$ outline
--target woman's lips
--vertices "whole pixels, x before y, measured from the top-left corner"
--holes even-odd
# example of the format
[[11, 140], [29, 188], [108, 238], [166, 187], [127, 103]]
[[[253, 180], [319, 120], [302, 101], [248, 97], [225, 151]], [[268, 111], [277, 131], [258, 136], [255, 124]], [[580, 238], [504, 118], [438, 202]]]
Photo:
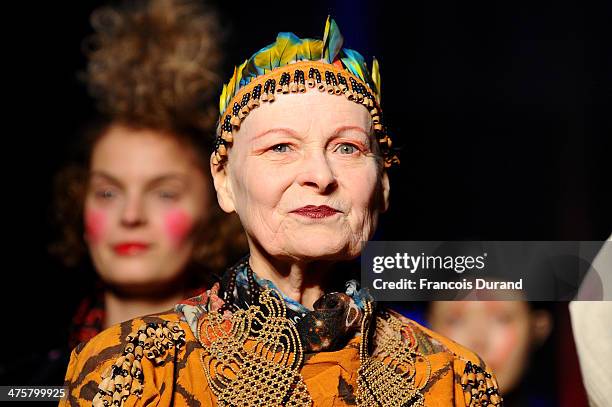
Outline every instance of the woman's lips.
[[116, 254], [122, 256], [128, 256], [140, 254], [148, 250], [150, 245], [146, 243], [136, 242], [123, 242], [125, 243], [120, 243], [113, 246], [113, 249]]
[[291, 212], [299, 215], [315, 219], [319, 219], [332, 216], [341, 212], [338, 210], [325, 205], [320, 206], [308, 205], [303, 207], [302, 207], [292, 211]]

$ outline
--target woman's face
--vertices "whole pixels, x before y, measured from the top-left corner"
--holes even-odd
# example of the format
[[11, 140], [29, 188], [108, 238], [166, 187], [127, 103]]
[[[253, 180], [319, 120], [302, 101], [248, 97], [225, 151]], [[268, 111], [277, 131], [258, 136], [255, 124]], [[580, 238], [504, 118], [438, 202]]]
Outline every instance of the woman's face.
[[85, 236], [96, 270], [104, 281], [121, 288], [153, 290], [177, 279], [187, 264], [192, 254], [194, 227], [205, 219], [209, 205], [209, 181], [198, 165], [194, 152], [170, 136], [151, 130], [138, 130], [114, 124], [95, 145], [91, 158], [90, 177], [84, 212]]
[[502, 393], [508, 393], [519, 383], [525, 369], [529, 355], [532, 341], [532, 336], [530, 332], [532, 325], [529, 306], [525, 301], [438, 301], [432, 303], [429, 318], [432, 329], [450, 338], [480, 355], [496, 374]]
[[222, 168], [212, 167], [220, 204], [224, 210], [237, 212], [247, 233], [252, 251], [255, 244], [273, 257], [303, 260], [318, 259], [345, 259], [357, 256], [361, 250], [361, 243], [370, 238], [375, 228], [379, 211], [386, 210], [389, 185], [387, 175], [380, 167], [374, 154], [375, 142], [370, 135], [371, 117], [364, 107], [342, 97], [314, 91], [301, 94], [279, 95], [275, 102], [262, 104], [244, 120], [229, 151], [228, 161]]

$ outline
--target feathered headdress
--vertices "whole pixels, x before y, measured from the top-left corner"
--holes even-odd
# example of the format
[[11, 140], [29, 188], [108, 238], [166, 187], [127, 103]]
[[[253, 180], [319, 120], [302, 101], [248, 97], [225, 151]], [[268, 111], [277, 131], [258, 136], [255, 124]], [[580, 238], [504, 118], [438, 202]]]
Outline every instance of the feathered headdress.
[[372, 116], [374, 131], [382, 151], [386, 168], [399, 161], [391, 148], [391, 142], [381, 121], [380, 96], [380, 78], [378, 61], [374, 58], [371, 71], [368, 68], [362, 55], [356, 51], [342, 47], [343, 38], [335, 21], [328, 17], [325, 28], [323, 40], [309, 39], [300, 39], [294, 33], [282, 32], [278, 34], [276, 42], [260, 50], [235, 69], [231, 79], [223, 88], [219, 103], [220, 117], [220, 132], [215, 143], [215, 163], [221, 163], [226, 159], [228, 146], [233, 142], [233, 132], [239, 128], [242, 121], [251, 110], [259, 106], [261, 102], [273, 102], [277, 93], [305, 92], [307, 87], [337, 95], [343, 95], [349, 99], [366, 107]]

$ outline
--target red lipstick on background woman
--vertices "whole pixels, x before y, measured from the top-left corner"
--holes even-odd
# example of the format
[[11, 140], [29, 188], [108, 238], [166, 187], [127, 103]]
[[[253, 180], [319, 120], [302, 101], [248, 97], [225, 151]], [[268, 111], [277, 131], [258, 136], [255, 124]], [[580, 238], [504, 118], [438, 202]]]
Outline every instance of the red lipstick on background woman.
[[135, 255], [143, 253], [149, 249], [150, 244], [139, 242], [124, 242], [113, 245], [113, 249], [116, 254], [122, 256], [128, 256]]

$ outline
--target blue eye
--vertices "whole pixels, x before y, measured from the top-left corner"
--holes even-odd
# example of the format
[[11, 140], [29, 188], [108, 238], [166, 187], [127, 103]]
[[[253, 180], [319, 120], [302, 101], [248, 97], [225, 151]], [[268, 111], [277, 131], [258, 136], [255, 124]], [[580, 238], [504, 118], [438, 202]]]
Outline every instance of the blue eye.
[[157, 194], [159, 198], [160, 198], [164, 200], [177, 200], [179, 194], [175, 192], [166, 190], [159, 190]]
[[274, 145], [271, 149], [273, 151], [279, 153], [284, 153], [289, 151], [289, 145], [285, 143], [281, 143], [281, 144]]
[[343, 143], [336, 148], [336, 150], [341, 154], [345, 154], [350, 155], [355, 153], [355, 152], [359, 151], [357, 147], [351, 144]]
[[115, 197], [116, 195], [114, 191], [109, 189], [104, 189], [100, 190], [97, 190], [95, 193], [96, 197], [105, 200], [109, 200]]

